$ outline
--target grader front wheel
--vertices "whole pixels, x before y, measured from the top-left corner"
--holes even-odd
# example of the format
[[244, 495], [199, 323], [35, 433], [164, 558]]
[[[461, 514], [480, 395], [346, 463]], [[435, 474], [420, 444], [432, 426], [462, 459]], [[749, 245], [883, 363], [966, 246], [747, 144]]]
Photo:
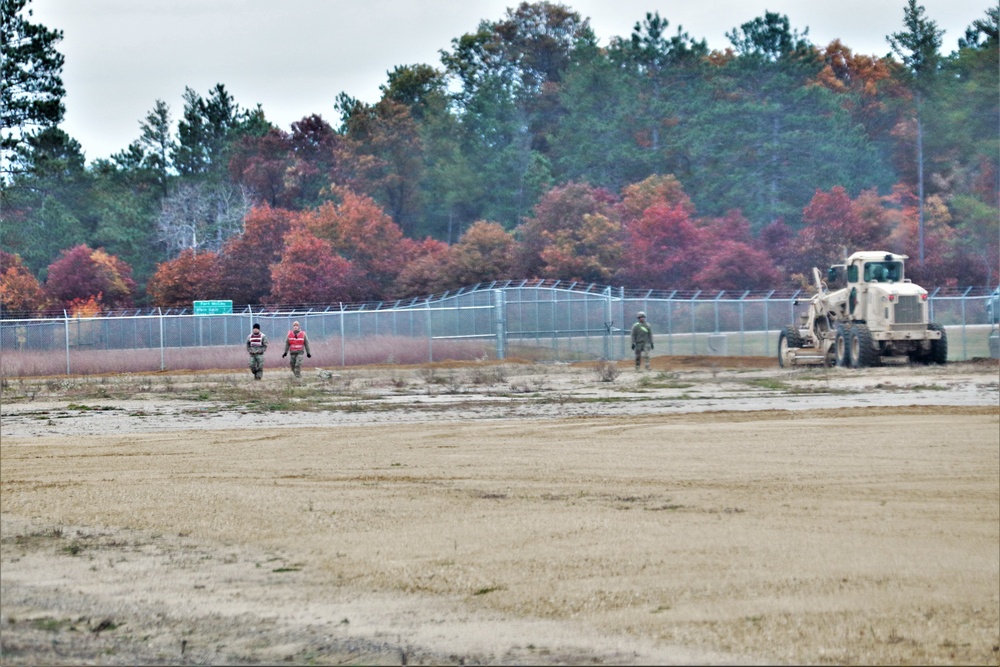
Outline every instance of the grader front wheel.
[[836, 327], [835, 348], [835, 353], [836, 365], [839, 367], [847, 367], [851, 365], [850, 344], [850, 325], [837, 323]]
[[778, 348], [778, 359], [779, 367], [785, 368], [788, 352], [790, 348], [802, 348], [802, 337], [794, 326], [787, 326], [779, 333]]

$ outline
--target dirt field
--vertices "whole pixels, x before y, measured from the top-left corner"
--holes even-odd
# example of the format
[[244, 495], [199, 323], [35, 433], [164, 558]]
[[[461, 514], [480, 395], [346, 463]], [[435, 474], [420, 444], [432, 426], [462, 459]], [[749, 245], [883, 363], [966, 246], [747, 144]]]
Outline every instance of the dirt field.
[[309, 371], [298, 383], [276, 368], [254, 383], [247, 372], [3, 380], [0, 451], [0, 663], [5, 664], [568, 664], [986, 664], [1000, 663], [1000, 368], [995, 361], [887, 369], [778, 369], [772, 359], [660, 359], [651, 373], [604, 365], [466, 364]]

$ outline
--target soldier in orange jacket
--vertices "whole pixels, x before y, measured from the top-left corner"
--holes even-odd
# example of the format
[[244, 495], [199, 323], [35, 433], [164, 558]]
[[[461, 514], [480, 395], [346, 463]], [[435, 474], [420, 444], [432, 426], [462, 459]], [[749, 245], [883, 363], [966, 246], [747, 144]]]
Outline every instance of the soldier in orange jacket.
[[305, 332], [301, 330], [299, 321], [295, 321], [286, 338], [285, 347], [282, 358], [287, 357], [291, 352], [290, 367], [295, 378], [300, 378], [301, 373], [302, 355], [304, 351], [306, 358], [311, 358], [311, 354], [308, 339]]

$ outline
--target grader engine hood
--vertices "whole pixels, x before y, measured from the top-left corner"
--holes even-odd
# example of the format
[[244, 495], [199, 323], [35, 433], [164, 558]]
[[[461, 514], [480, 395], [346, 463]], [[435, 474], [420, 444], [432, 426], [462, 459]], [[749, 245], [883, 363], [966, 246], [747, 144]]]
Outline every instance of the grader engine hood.
[[886, 326], [903, 325], [926, 325], [927, 321], [926, 310], [927, 292], [918, 286], [908, 283], [899, 283], [887, 285], [869, 285], [863, 288], [867, 293], [866, 297], [867, 305], [865, 319], [883, 322]]

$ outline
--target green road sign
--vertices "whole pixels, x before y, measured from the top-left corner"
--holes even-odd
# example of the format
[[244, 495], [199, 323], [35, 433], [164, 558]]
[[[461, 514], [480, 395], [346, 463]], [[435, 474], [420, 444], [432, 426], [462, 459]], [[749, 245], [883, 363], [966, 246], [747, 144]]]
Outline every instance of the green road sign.
[[209, 315], [232, 314], [232, 308], [233, 302], [230, 300], [208, 300], [204, 301], [193, 301], [194, 314], [199, 315]]

